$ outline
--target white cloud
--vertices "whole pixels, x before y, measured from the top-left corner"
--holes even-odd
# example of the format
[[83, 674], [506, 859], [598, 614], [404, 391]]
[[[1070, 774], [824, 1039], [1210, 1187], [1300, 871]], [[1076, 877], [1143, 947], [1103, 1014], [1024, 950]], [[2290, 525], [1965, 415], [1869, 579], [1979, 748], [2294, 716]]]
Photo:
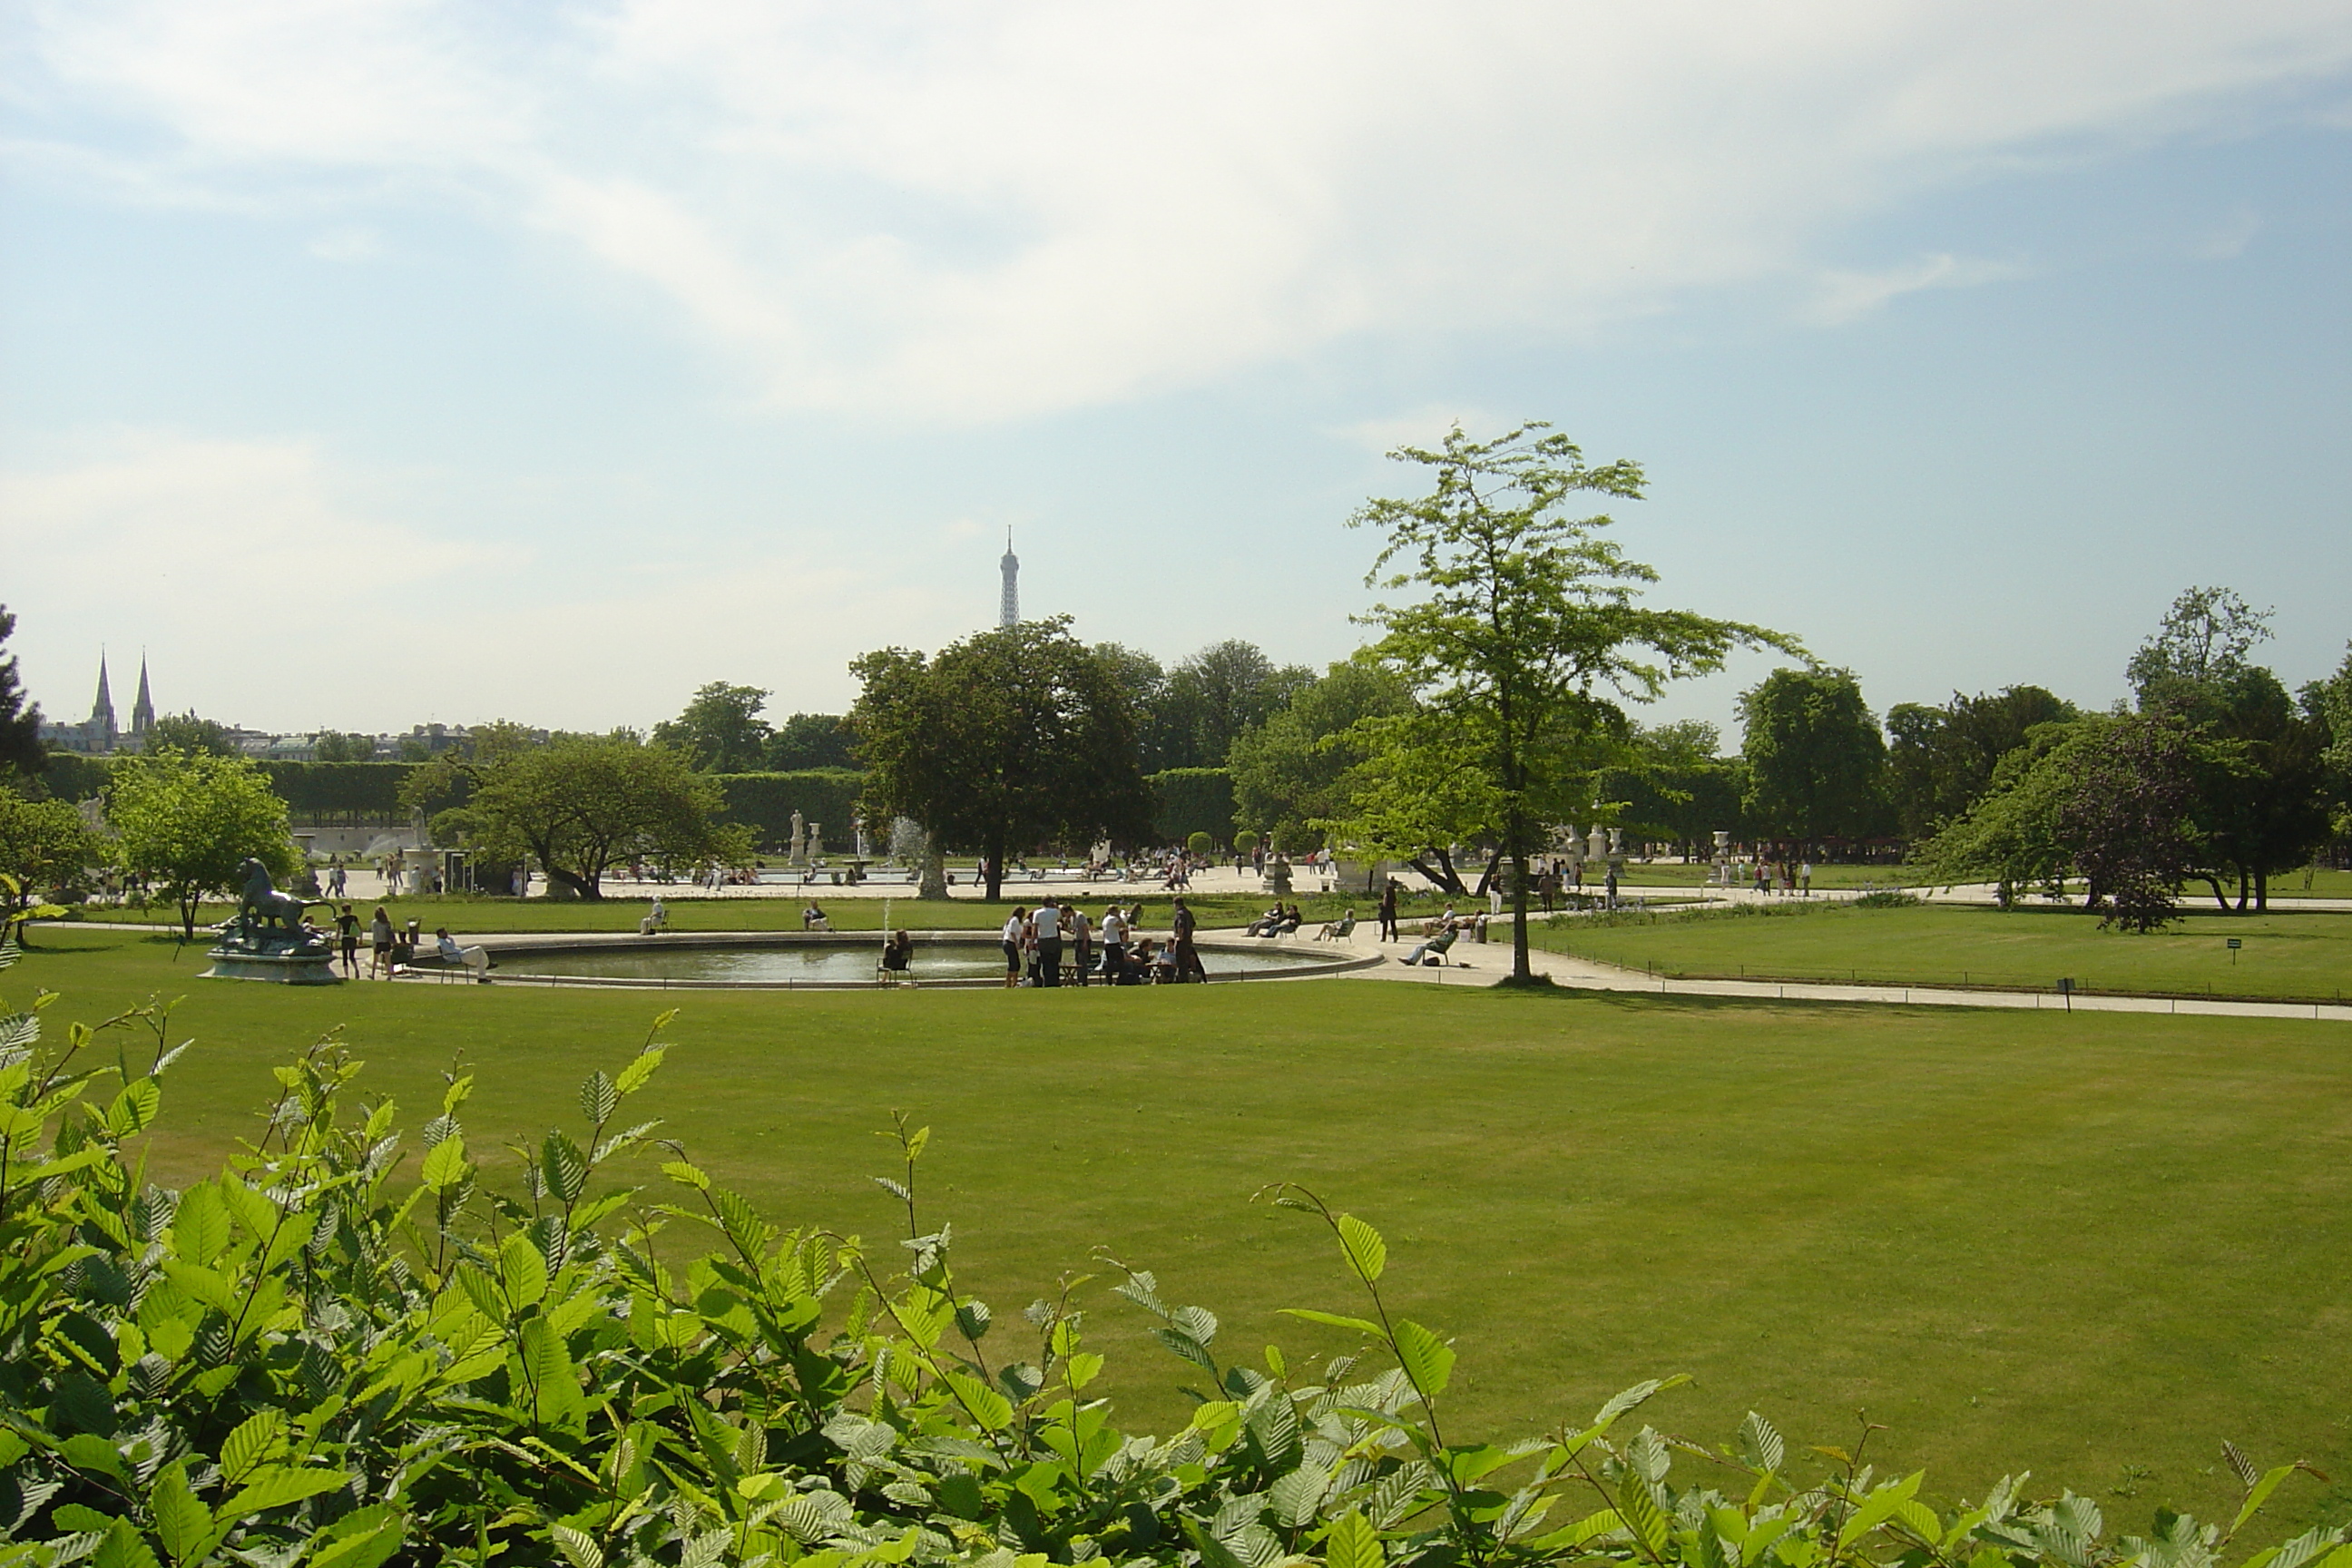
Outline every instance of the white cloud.
[[1402, 446], [1433, 447], [1443, 441], [1451, 427], [1458, 424], [1467, 434], [1482, 438], [1493, 438], [1506, 427], [1496, 417], [1481, 409], [1432, 404], [1392, 416], [1364, 420], [1331, 428], [1328, 433], [1344, 442], [1381, 455]]
[[383, 254], [383, 237], [376, 230], [362, 226], [344, 226], [317, 235], [307, 247], [309, 254], [322, 260], [355, 263], [376, 259]]
[[1875, 310], [1900, 296], [1924, 289], [1966, 288], [2022, 277], [2027, 269], [2017, 264], [1936, 254], [1882, 270], [1867, 272], [1834, 271], [1822, 274], [1809, 316], [1824, 325], [1843, 324]]
[[[11, 90], [44, 129], [33, 163], [87, 157], [137, 167], [112, 188], [320, 203], [333, 191], [422, 193], [555, 235], [673, 303], [785, 405], [884, 409], [982, 420], [1132, 396], [1364, 334], [1576, 328], [1716, 283], [1821, 271], [1815, 250], [1847, 219], [1914, 190], [2067, 150], [2164, 135], [2331, 80], [2352, 64], [2352, 11], [2333, 0], [1989, 0], [1965, 6], [1927, 0], [1671, 0], [1641, 7], [1586, 0], [1100, 5], [1090, 0], [848, 0], [782, 7], [759, 0], [625, 0], [538, 13], [437, 0], [51, 1], [30, 10]], [[1831, 279], [1829, 317], [1966, 278], [1960, 260], [1937, 277]]]

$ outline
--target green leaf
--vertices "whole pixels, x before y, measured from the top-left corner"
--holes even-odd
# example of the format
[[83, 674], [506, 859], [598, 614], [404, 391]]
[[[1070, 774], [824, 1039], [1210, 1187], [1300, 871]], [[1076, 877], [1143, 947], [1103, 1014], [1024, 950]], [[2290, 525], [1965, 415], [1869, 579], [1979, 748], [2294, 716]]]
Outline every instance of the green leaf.
[[239, 1425], [229, 1436], [222, 1447], [219, 1461], [225, 1483], [235, 1486], [278, 1447], [283, 1429], [283, 1416], [276, 1409], [264, 1409]]
[[444, 1191], [461, 1183], [468, 1173], [463, 1138], [453, 1134], [436, 1144], [426, 1152], [422, 1165], [421, 1179], [425, 1187], [436, 1193]]
[[584, 1081], [580, 1091], [580, 1100], [584, 1117], [592, 1126], [600, 1126], [611, 1118], [617, 1107], [620, 1091], [613, 1079], [600, 1069]]
[[94, 1568], [160, 1568], [152, 1552], [127, 1520], [117, 1519], [89, 1560]]
[[1755, 1412], [1749, 1411], [1741, 1424], [1738, 1436], [1742, 1459], [1751, 1469], [1776, 1474], [1782, 1464], [1785, 1453], [1784, 1440], [1770, 1422]]
[[379, 1568], [403, 1543], [405, 1522], [392, 1508], [379, 1503], [343, 1517], [322, 1532], [305, 1568]]
[[132, 1136], [142, 1131], [152, 1122], [161, 1102], [161, 1088], [151, 1077], [129, 1082], [117, 1095], [105, 1114], [107, 1131], [116, 1139]]
[[322, 1468], [274, 1466], [262, 1470], [221, 1506], [216, 1518], [223, 1523], [240, 1521], [251, 1516], [342, 1488], [351, 1479], [347, 1472]]
[[576, 1202], [584, 1189], [589, 1174], [589, 1164], [586, 1155], [570, 1137], [558, 1129], [547, 1134], [542, 1146], [542, 1169], [550, 1188], [561, 1201], [569, 1205]]
[[543, 1299], [549, 1284], [545, 1260], [536, 1246], [522, 1233], [512, 1233], [504, 1240], [499, 1248], [500, 1282], [507, 1297], [517, 1310], [532, 1305]]
[[1303, 1321], [1353, 1331], [1384, 1342], [1386, 1335], [1379, 1324], [1365, 1320], [1307, 1309], [1280, 1309], [1281, 1313]]
[[1338, 1220], [1338, 1232], [1347, 1261], [1360, 1279], [1368, 1284], [1377, 1283], [1384, 1269], [1386, 1259], [1385, 1244], [1380, 1235], [1370, 1225], [1349, 1214], [1342, 1214]]
[[1377, 1531], [1359, 1510], [1351, 1510], [1331, 1523], [1326, 1531], [1325, 1552], [1326, 1568], [1383, 1568], [1384, 1555]]
[[614, 1083], [615, 1092], [621, 1096], [626, 1096], [643, 1087], [661, 1063], [666, 1054], [667, 1047], [654, 1047], [642, 1052], [625, 1067]]
[[229, 1240], [229, 1214], [215, 1184], [204, 1182], [189, 1188], [182, 1198], [173, 1220], [173, 1247], [179, 1258], [193, 1265], [209, 1266]]
[[948, 1369], [942, 1373], [943, 1379], [976, 1424], [988, 1432], [1003, 1431], [1011, 1425], [1013, 1406], [1006, 1397], [970, 1374], [956, 1369]]
[[1445, 1389], [1456, 1355], [1433, 1331], [1410, 1320], [1399, 1320], [1396, 1326], [1395, 1347], [1399, 1361], [1424, 1397], [1434, 1397]]
[[559, 1524], [552, 1527], [551, 1535], [554, 1542], [573, 1568], [604, 1568], [605, 1558], [604, 1552], [586, 1533], [575, 1528]]
[[2252, 1483], [2231, 1527], [2231, 1533], [2241, 1528], [2262, 1508], [2275, 1490], [2298, 1468], [2294, 1463], [2275, 1468]]
[[1915, 1494], [1924, 1477], [1923, 1470], [1877, 1488], [1839, 1531], [1835, 1548], [1842, 1553], [1869, 1531], [1876, 1528], [1893, 1516], [1896, 1510]]
[[175, 1463], [165, 1468], [157, 1478], [149, 1494], [149, 1508], [157, 1535], [174, 1563], [184, 1563], [207, 1552], [214, 1521], [211, 1512], [188, 1487], [184, 1463]]
[[1629, 1468], [1619, 1485], [1617, 1513], [1622, 1521], [1646, 1546], [1654, 1558], [1663, 1552], [1668, 1539], [1668, 1526], [1645, 1481]]

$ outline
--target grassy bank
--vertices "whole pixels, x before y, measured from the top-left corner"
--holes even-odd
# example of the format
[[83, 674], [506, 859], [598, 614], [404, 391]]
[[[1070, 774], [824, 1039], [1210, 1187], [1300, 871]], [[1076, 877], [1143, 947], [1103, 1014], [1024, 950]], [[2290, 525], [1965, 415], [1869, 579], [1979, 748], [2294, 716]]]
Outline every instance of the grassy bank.
[[[709, 1168], [779, 1219], [892, 1235], [879, 1128], [900, 1108], [937, 1129], [925, 1166], [928, 1219], [953, 1218], [964, 1268], [1003, 1320], [1101, 1246], [1158, 1269], [1167, 1293], [1215, 1310], [1233, 1356], [1277, 1341], [1297, 1354], [1346, 1348], [1345, 1334], [1276, 1318], [1283, 1305], [1356, 1310], [1322, 1235], [1249, 1197], [1265, 1182], [1300, 1179], [1383, 1226], [1398, 1309], [1459, 1335], [1456, 1429], [1514, 1436], [1540, 1430], [1642, 1376], [1687, 1369], [1699, 1380], [1656, 1415], [1661, 1425], [1713, 1441], [1753, 1405], [1780, 1419], [1795, 1444], [1849, 1442], [1857, 1409], [1886, 1426], [1871, 1452], [1895, 1469], [1934, 1460], [1937, 1486], [1979, 1493], [2011, 1466], [2095, 1495], [2120, 1520], [2169, 1502], [2210, 1517], [2231, 1485], [2215, 1468], [2220, 1438], [2346, 1474], [2352, 1349], [2341, 1262], [2352, 1247], [2352, 1048], [2336, 1027], [2225, 1020], [1735, 1005], [1640, 997], [1549, 996], [1334, 981], [1140, 991], [696, 994], [671, 1030], [678, 1044], [643, 1103]], [[457, 1055], [480, 1074], [467, 1143], [485, 1153], [575, 1117], [579, 1079], [635, 1048], [653, 1009], [635, 994], [376, 985], [313, 992], [194, 979], [198, 957], [152, 937], [58, 930], [4, 985], [20, 1002], [38, 984], [68, 994], [47, 1019], [96, 1018], [154, 994], [185, 995], [170, 1032], [198, 1043], [171, 1075], [155, 1175], [174, 1183], [200, 1173], [256, 1124], [274, 1064], [338, 1026], [414, 1134]], [[1124, 1304], [1102, 1296], [1089, 1327], [1117, 1342], [1110, 1395], [1139, 1421], [1176, 1419], [1181, 1367], [1148, 1343]], [[2288, 1498], [2283, 1525], [2352, 1501], [2315, 1482]]]

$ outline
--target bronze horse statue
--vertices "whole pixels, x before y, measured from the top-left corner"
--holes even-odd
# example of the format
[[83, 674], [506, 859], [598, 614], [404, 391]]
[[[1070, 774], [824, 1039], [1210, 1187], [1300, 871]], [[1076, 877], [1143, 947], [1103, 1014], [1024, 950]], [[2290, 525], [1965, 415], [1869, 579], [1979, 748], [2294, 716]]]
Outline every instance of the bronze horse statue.
[[331, 904], [329, 900], [307, 900], [274, 889], [268, 868], [257, 859], [247, 858], [238, 868], [243, 880], [238, 913], [245, 935], [251, 937], [262, 935], [265, 927], [278, 927], [288, 937], [301, 938], [307, 934], [302, 915], [310, 903]]

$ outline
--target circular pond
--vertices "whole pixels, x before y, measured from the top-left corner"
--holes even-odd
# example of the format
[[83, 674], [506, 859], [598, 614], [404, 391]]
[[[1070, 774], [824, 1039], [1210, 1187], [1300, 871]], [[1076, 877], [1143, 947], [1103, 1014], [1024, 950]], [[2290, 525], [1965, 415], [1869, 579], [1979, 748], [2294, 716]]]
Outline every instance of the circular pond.
[[[505, 943], [493, 946], [496, 982], [634, 985], [769, 987], [869, 985], [876, 982], [879, 939], [709, 942], [656, 939], [572, 945]], [[1295, 943], [1243, 946], [1202, 942], [1198, 951], [1213, 980], [1335, 972], [1356, 965], [1345, 951], [1317, 952]], [[1002, 984], [1004, 960], [995, 940], [917, 938], [910, 973], [917, 982], [937, 984]]]

